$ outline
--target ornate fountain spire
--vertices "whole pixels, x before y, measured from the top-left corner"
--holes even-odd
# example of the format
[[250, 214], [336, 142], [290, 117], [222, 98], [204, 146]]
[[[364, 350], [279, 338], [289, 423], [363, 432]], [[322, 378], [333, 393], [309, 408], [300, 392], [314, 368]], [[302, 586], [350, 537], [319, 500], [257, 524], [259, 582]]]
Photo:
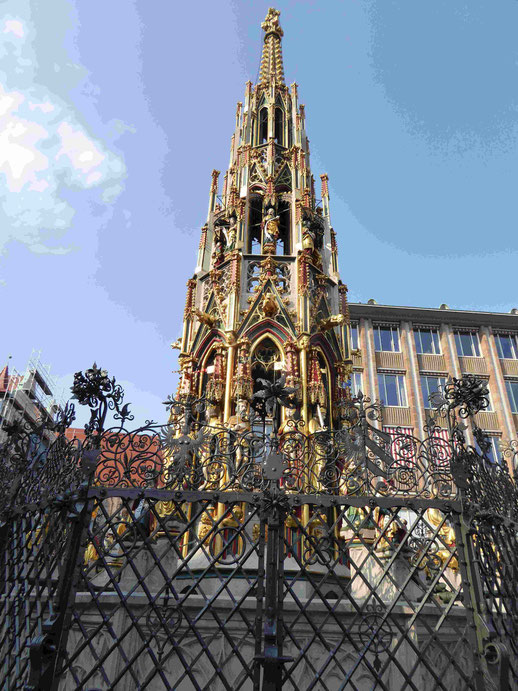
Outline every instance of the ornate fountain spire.
[[284, 84], [284, 75], [282, 57], [281, 39], [283, 35], [283, 31], [279, 23], [280, 11], [273, 8], [269, 8], [267, 15], [261, 26], [265, 32], [260, 71], [260, 83], [269, 83], [273, 81], [279, 84]]
[[[329, 430], [341, 426], [340, 412], [352, 366], [350, 351], [346, 286], [340, 282], [335, 231], [331, 227], [328, 176], [323, 174], [321, 199], [317, 199], [310, 163], [309, 141], [306, 132], [304, 105], [299, 104], [297, 85], [286, 87], [282, 66], [280, 11], [270, 8], [261, 28], [265, 31], [259, 83], [247, 83], [243, 101], [238, 103], [234, 131], [231, 138], [230, 163], [218, 194], [218, 170], [212, 173], [207, 220], [202, 229], [195, 275], [189, 280], [180, 355], [181, 379], [180, 396], [206, 396], [211, 404], [211, 418], [225, 425], [241, 424], [239, 415], [252, 402], [261, 380], [276, 384], [281, 376], [296, 390], [294, 416], [310, 432], [325, 426]], [[279, 410], [275, 424], [288, 424], [291, 414]]]

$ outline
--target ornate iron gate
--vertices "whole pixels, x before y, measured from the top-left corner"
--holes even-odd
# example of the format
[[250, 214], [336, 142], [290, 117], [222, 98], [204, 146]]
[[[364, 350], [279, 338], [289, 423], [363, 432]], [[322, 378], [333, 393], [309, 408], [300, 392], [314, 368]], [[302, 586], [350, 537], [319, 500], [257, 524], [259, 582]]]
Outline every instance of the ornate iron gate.
[[[88, 398], [94, 412], [83, 443], [65, 439], [72, 409], [56, 422], [53, 447], [41, 453], [25, 429], [13, 427], [3, 449], [3, 486], [1, 644], [2, 648], [1, 687], [7, 689], [410, 689], [518, 688], [516, 534], [517, 503], [515, 486], [504, 465], [494, 466], [467, 444], [452, 414], [462, 406], [459, 382], [451, 384], [450, 397], [439, 405], [450, 416], [451, 440], [446, 443], [431, 425], [425, 442], [403, 434], [389, 439], [372, 424], [377, 409], [362, 398], [350, 402], [345, 429], [306, 437], [296, 425], [269, 433], [261, 418], [248, 420], [245, 430], [210, 428], [203, 420], [203, 402], [171, 402], [171, 423], [126, 431], [129, 414], [113, 380]], [[106, 408], [112, 402], [121, 419], [118, 428], [103, 430]]]

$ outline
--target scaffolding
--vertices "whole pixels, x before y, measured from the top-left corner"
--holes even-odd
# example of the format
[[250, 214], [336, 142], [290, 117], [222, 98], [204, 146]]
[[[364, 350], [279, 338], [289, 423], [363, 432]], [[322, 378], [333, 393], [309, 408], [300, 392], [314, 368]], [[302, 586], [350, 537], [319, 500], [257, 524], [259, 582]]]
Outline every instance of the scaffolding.
[[64, 407], [65, 398], [63, 388], [58, 386], [56, 378], [50, 374], [50, 365], [41, 362], [41, 350], [33, 349], [26, 366], [25, 370], [21, 373], [14, 368], [9, 368], [6, 390], [0, 391], [0, 440], [2, 439], [5, 426], [17, 419], [21, 419], [33, 426], [53, 418], [58, 411]]

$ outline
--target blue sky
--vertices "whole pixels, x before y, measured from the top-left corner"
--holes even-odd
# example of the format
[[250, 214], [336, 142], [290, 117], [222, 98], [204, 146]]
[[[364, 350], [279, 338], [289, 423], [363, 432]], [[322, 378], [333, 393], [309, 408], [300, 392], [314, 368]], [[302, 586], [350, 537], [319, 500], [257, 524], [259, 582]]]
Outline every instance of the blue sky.
[[[11, 353], [13, 365], [21, 369], [34, 346], [66, 387], [74, 372], [96, 361], [123, 382], [138, 419], [165, 417], [160, 402], [176, 387], [176, 354], [168, 346], [180, 333], [186, 282], [194, 269], [200, 229], [205, 220], [211, 169], [226, 170], [237, 101], [243, 98], [245, 80], [257, 78], [262, 35], [260, 25], [271, 2], [245, 0], [181, 3], [163, 0], [133, 1], [3, 0], [0, 27], [0, 303], [2, 314], [1, 365]], [[506, 311], [518, 305], [515, 288], [518, 154], [518, 2], [379, 0], [276, 2], [281, 14], [286, 82], [296, 81], [306, 109], [313, 172], [330, 174], [332, 221], [338, 235], [341, 278], [349, 285], [351, 302], [373, 298], [383, 304], [436, 306], [445, 301], [451, 308]]]

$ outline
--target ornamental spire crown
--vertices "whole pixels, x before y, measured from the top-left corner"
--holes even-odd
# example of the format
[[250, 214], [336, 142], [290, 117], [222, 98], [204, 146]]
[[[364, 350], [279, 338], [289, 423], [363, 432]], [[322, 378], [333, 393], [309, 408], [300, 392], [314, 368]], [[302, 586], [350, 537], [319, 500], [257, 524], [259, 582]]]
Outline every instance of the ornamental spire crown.
[[284, 76], [282, 56], [281, 39], [283, 35], [283, 31], [279, 23], [280, 11], [273, 8], [269, 8], [267, 15], [261, 26], [265, 33], [261, 59], [260, 74], [260, 83], [270, 83], [274, 81], [280, 84], [284, 84]]

